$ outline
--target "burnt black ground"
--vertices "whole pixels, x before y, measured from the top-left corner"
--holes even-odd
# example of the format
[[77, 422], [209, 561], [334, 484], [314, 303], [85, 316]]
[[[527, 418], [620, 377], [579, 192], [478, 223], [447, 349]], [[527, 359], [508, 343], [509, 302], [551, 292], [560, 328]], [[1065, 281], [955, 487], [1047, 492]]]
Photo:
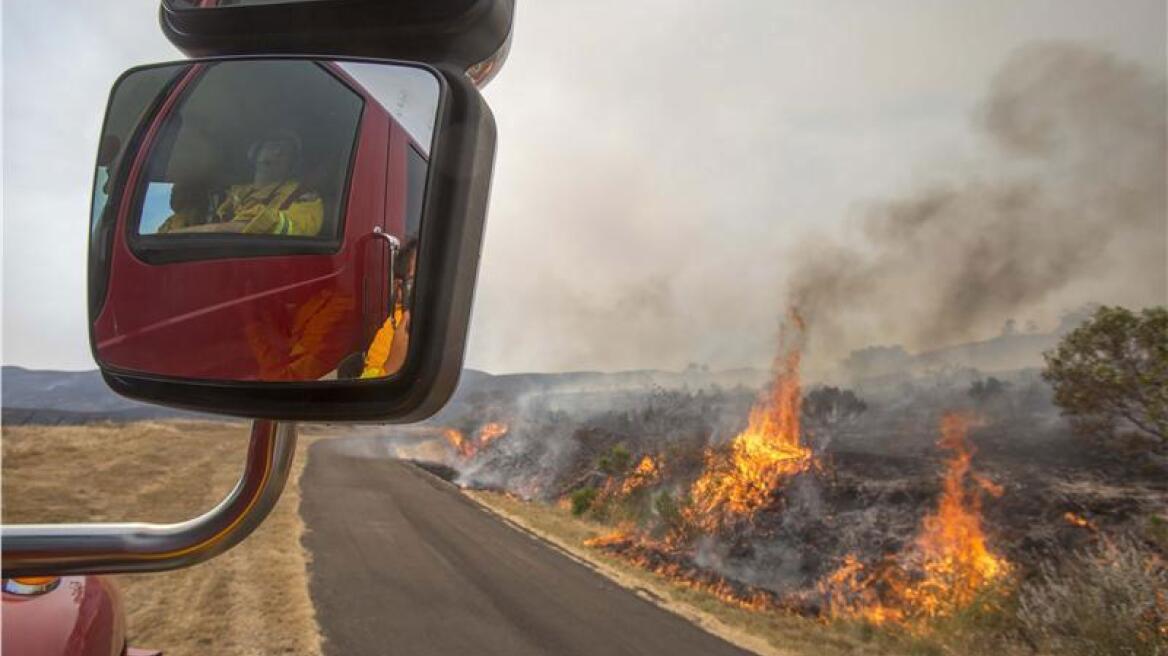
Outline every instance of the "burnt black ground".
[[325, 654], [343, 656], [395, 654], [454, 655], [600, 655], [651, 654], [715, 656], [746, 653], [625, 590], [540, 541], [497, 520], [447, 484], [409, 464], [389, 459], [382, 443], [375, 438], [323, 439], [312, 446], [302, 480], [301, 513], [309, 529], [303, 541], [311, 556], [310, 591], [325, 639]]

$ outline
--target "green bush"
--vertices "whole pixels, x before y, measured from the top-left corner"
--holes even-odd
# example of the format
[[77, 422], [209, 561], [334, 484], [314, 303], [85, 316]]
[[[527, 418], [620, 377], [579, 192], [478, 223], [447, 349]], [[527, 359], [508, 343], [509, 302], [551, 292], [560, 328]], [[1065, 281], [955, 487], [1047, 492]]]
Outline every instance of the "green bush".
[[1156, 544], [1159, 549], [1168, 552], [1168, 519], [1153, 515], [1147, 519], [1145, 527], [1145, 534], [1149, 540]]
[[629, 468], [632, 462], [632, 455], [624, 445], [619, 444], [614, 446], [605, 454], [600, 457], [598, 461], [598, 467], [604, 473], [610, 476], [616, 476], [624, 474]]
[[573, 491], [570, 496], [572, 514], [575, 516], [581, 516], [591, 508], [597, 496], [598, 492], [596, 488], [589, 486]]
[[680, 506], [671, 494], [667, 491], [660, 494], [654, 501], [654, 508], [663, 525], [670, 530], [675, 530], [679, 528], [683, 525], [684, 521]]

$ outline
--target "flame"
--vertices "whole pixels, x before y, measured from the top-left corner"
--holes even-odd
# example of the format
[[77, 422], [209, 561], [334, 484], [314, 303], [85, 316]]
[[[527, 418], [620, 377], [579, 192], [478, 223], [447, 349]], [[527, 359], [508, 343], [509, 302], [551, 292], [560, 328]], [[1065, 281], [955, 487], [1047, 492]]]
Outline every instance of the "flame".
[[469, 458], [473, 453], [469, 443], [461, 432], [452, 428], [447, 428], [443, 430], [443, 436], [459, 455], [465, 458]]
[[974, 473], [970, 475], [978, 486], [987, 493], [996, 498], [1002, 497], [1005, 491], [1003, 486], [994, 482], [985, 476]]
[[1093, 531], [1097, 530], [1091, 521], [1073, 512], [1069, 511], [1063, 515], [1063, 519], [1068, 523], [1074, 526], [1087, 529]]
[[634, 475], [646, 478], [655, 478], [658, 473], [658, 469], [657, 465], [651, 456], [645, 455], [634, 470]]
[[658, 480], [660, 473], [658, 465], [651, 456], [645, 455], [638, 464], [624, 480], [617, 493], [622, 496], [627, 496], [635, 491], [653, 483]]
[[463, 460], [471, 460], [488, 445], [506, 435], [510, 429], [507, 424], [499, 422], [490, 422], [480, 427], [474, 439], [467, 439], [462, 432], [452, 428], [443, 429], [443, 436]]
[[[801, 352], [797, 345], [783, 352], [776, 360], [776, 376], [767, 396], [751, 409], [747, 428], [733, 439], [728, 457], [707, 451], [705, 472], [693, 485], [690, 493], [692, 504], [688, 511], [689, 519], [702, 530], [711, 532], [738, 519], [749, 517], [770, 500], [774, 491], [791, 476], [807, 470], [812, 465], [812, 452], [801, 442], [800, 423], [802, 398], [799, 372]], [[790, 322], [801, 338], [804, 326], [798, 314], [792, 311]]]
[[478, 443], [480, 449], [486, 446], [492, 442], [506, 435], [509, 429], [506, 424], [499, 422], [490, 422], [480, 428], [478, 434]]
[[905, 623], [913, 619], [946, 616], [971, 604], [989, 584], [1002, 578], [1009, 570], [1009, 563], [990, 550], [982, 527], [979, 496], [967, 491], [967, 479], [979, 480], [970, 473], [972, 452], [965, 438], [973, 421], [971, 416], [961, 413], [947, 413], [942, 419], [939, 446], [953, 451], [943, 481], [943, 491], [936, 510], [925, 518], [910, 553], [900, 559], [890, 558], [869, 573], [853, 554], [845, 557], [843, 565], [821, 583], [820, 588], [828, 598], [833, 614], [861, 617], [875, 624], [893, 621]]
[[609, 533], [591, 538], [585, 539], [583, 544], [587, 547], [601, 549], [618, 545], [625, 542], [632, 541], [635, 537], [624, 529], [619, 529]]

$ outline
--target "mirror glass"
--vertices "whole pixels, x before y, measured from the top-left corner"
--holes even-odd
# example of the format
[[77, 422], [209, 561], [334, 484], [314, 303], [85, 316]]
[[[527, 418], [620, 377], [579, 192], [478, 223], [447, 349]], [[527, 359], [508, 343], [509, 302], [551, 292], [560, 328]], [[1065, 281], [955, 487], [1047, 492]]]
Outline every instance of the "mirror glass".
[[224, 381], [312, 381], [390, 376], [401, 367], [408, 352], [416, 261], [430, 157], [442, 87], [439, 78], [426, 67], [362, 62], [264, 58], [182, 63], [132, 70], [114, 86], [100, 142], [93, 198], [90, 281], [93, 348], [104, 367], [172, 377]]

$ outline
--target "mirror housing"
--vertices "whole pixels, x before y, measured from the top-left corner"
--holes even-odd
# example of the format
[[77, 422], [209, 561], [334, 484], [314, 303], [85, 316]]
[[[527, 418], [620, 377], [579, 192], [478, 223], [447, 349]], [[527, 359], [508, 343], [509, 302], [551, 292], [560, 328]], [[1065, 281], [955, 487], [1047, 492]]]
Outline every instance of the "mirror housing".
[[[452, 394], [460, 373], [481, 247], [495, 146], [495, 123], [488, 107], [462, 71], [453, 67], [352, 59], [321, 61], [300, 57], [278, 58], [243, 57], [206, 59], [130, 69], [114, 84], [99, 150], [89, 265], [91, 347], [107, 383], [114, 391], [133, 399], [191, 410], [275, 420], [411, 422], [435, 413]], [[148, 179], [174, 180], [173, 166], [151, 171], [153, 152], [168, 144], [166, 126], [191, 97], [201, 71], [250, 63], [269, 66], [282, 62], [298, 62], [302, 65], [393, 66], [428, 72], [440, 85], [430, 148], [416, 244], [416, 269], [409, 272], [412, 291], [408, 351], [399, 367], [384, 377], [339, 377], [335, 358], [302, 378], [268, 373], [216, 374], [212, 367], [191, 375], [169, 366], [167, 352], [148, 345], [143, 335], [157, 335], [203, 311], [221, 325], [226, 317], [268, 317], [277, 297], [265, 291], [291, 272], [318, 280], [338, 272], [360, 270], [384, 240], [376, 238], [382, 229], [356, 220], [374, 212], [355, 197], [383, 198], [388, 208], [393, 164], [387, 163], [381, 177], [351, 174], [346, 180], [337, 240], [331, 246], [311, 237], [292, 241], [292, 250], [238, 251], [236, 237], [184, 235], [171, 254], [153, 260], [142, 257], [142, 227]], [[136, 81], [154, 79], [159, 89], [120, 138], [109, 131], [127, 90]], [[224, 267], [228, 289], [215, 289], [225, 299], [210, 306], [201, 296], [194, 311], [176, 312], [177, 301], [193, 296], [199, 279], [191, 277], [195, 267]], [[173, 342], [175, 358], [213, 344], [193, 344], [187, 336]], [[137, 306], [155, 313], [151, 321], [136, 328], [126, 319]], [[188, 123], [207, 114], [205, 105], [186, 114]], [[401, 229], [401, 219], [387, 220], [385, 234]], [[121, 303], [122, 314], [111, 313], [112, 298]], [[254, 242], [264, 248], [278, 242], [270, 238]], [[360, 150], [366, 135], [358, 133], [355, 149]], [[99, 202], [99, 189], [108, 193], [108, 201]], [[248, 148], [248, 160], [255, 160], [254, 148]], [[214, 251], [215, 239], [226, 246]], [[385, 263], [374, 277], [385, 275]], [[227, 353], [205, 349], [199, 353]]]
[[160, 24], [165, 37], [177, 48], [190, 57], [272, 54], [315, 54], [348, 57], [366, 57], [448, 64], [467, 72], [477, 86], [482, 87], [499, 71], [508, 53], [515, 0], [286, 0], [282, 2], [241, 0], [224, 7], [216, 0], [162, 0], [160, 4]]

